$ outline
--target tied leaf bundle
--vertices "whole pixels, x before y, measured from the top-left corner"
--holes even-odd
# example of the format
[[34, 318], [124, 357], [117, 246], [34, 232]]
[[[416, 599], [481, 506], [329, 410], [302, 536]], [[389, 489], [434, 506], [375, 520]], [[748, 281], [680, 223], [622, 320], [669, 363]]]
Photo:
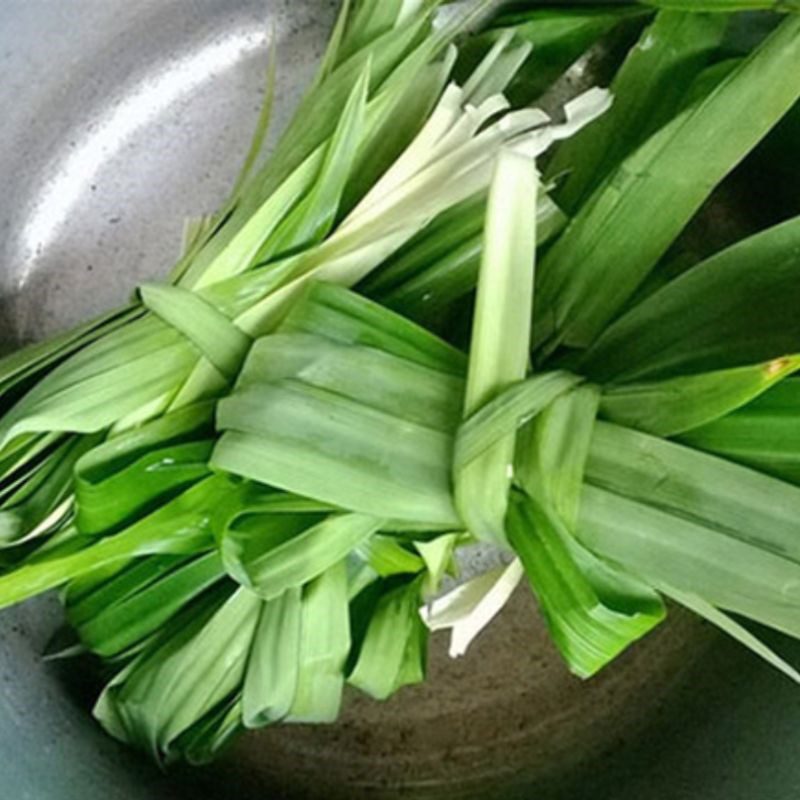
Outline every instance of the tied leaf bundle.
[[[269, 103], [231, 197], [218, 213], [187, 226], [185, 251], [167, 283], [141, 285], [129, 307], [0, 361], [0, 608], [60, 586], [75, 647], [103, 659], [112, 673], [94, 711], [106, 731], [164, 761], [208, 762], [242, 730], [281, 722], [324, 723], [337, 719], [346, 683], [380, 700], [424, 679], [429, 630], [452, 630], [451, 655], [462, 655], [523, 581], [529, 583], [559, 652], [575, 675], [588, 679], [665, 619], [668, 598], [705, 617], [799, 682], [800, 676], [730, 613], [800, 637], [800, 382], [800, 217], [763, 231], [675, 274], [671, 246], [715, 188], [800, 99], [800, 16], [786, 14], [768, 37], [732, 61], [725, 46], [730, 15], [691, 12], [679, 1], [578, 8], [526, 2], [486, 20], [487, 0], [439, 18], [438, 2], [344, 2], [318, 74], [269, 159], [261, 158]], [[567, 102], [554, 119], [531, 104], [572, 62], [619, 23], [642, 27], [640, 40], [622, 62], [609, 92], [593, 88]], [[501, 550], [502, 566], [442, 591], [457, 576], [459, 548], [478, 540]], [[733, 12], [767, 3], [701, 3], [703, 12]], [[465, 311], [472, 318], [468, 347], [456, 331]]]

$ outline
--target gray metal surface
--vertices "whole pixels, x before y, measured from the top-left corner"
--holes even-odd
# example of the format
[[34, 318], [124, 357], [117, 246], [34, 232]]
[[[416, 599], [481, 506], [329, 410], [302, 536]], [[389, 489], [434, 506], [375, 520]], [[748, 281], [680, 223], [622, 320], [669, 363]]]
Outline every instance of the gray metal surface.
[[[75, 663], [43, 663], [41, 653], [60, 616], [54, 597], [0, 615], [0, 798], [19, 800], [146, 800], [249, 798], [508, 797], [613, 800], [795, 800], [800, 773], [795, 736], [800, 718], [800, 690], [682, 614], [595, 681], [584, 685], [565, 674], [524, 591], [463, 661], [449, 662], [440, 638], [433, 647], [430, 683], [381, 705], [350, 695], [342, 723], [328, 728], [278, 728], [250, 736], [218, 765], [198, 771], [178, 769], [166, 775], [102, 735], [87, 711], [96, 687]], [[212, 209], [225, 193], [244, 151], [260, 101], [268, 30], [280, 47], [277, 124], [286, 119], [320, 52], [335, 9], [325, 0], [4, 0], [0, 4], [0, 179], [0, 294], [3, 346], [43, 336], [124, 300], [141, 279], [164, 274], [177, 254], [183, 218]]]

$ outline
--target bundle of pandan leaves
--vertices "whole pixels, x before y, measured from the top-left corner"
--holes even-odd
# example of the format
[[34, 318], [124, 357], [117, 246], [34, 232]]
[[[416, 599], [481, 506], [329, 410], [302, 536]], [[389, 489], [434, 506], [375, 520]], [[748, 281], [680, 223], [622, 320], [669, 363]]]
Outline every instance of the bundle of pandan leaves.
[[[470, 2], [451, 9], [434, 0], [345, 0], [316, 78], [268, 159], [261, 158], [269, 114], [267, 103], [242, 174], [224, 208], [187, 226], [185, 252], [166, 283], [141, 285], [129, 306], [0, 361], [0, 607], [58, 587], [79, 647], [103, 659], [112, 675], [94, 710], [108, 732], [165, 760], [208, 761], [241, 730], [281, 722], [329, 722], [337, 717], [345, 682], [380, 700], [424, 678], [428, 630], [451, 629], [453, 654], [461, 654], [525, 579], [569, 670], [588, 679], [664, 619], [666, 597], [709, 619], [798, 681], [800, 675], [756, 638], [740, 617], [800, 637], [800, 379], [790, 377], [800, 366], [800, 216], [702, 258], [673, 244], [714, 190], [800, 99], [800, 16], [795, 2], [785, 2], [744, 50], [729, 46], [738, 11], [777, 6], [773, 2], [711, 0], [594, 4]], [[641, 33], [606, 89], [590, 88], [548, 115], [535, 104], [559, 76], [618, 26]], [[458, 550], [479, 541], [500, 549], [504, 565], [452, 587]], [[458, 334], [466, 312], [472, 336]]]

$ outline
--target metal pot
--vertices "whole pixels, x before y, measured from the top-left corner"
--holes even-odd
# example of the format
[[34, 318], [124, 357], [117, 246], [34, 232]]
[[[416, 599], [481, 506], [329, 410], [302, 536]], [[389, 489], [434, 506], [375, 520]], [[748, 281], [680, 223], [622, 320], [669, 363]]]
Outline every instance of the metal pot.
[[[59, 604], [51, 596], [0, 615], [0, 797], [36, 800], [126, 800], [256, 798], [526, 798], [794, 800], [800, 776], [795, 737], [800, 715], [800, 690], [688, 615], [674, 612], [670, 623], [638, 646], [596, 680], [585, 684], [568, 675], [550, 644], [529, 594], [523, 589], [463, 661], [449, 661], [440, 638], [434, 639], [429, 682], [380, 705], [351, 693], [340, 723], [329, 727], [279, 727], [248, 736], [216, 765], [196, 771], [181, 767], [162, 774], [147, 759], [106, 738], [87, 713], [96, 687], [81, 662], [45, 662], [40, 656], [59, 619]], [[316, 0], [136, 0], [5, 0], [0, 6], [0, 102], [4, 120], [0, 130], [0, 226], [0, 323], [6, 345], [43, 336], [122, 301], [139, 281], [164, 274], [178, 251], [183, 218], [215, 208], [234, 176], [258, 110], [270, 26], [280, 51], [276, 127], [286, 119], [322, 51], [337, 3]], [[724, 234], [749, 216], [735, 198], [728, 209], [707, 216]], [[800, 656], [800, 648], [775, 637], [771, 641], [784, 652]]]

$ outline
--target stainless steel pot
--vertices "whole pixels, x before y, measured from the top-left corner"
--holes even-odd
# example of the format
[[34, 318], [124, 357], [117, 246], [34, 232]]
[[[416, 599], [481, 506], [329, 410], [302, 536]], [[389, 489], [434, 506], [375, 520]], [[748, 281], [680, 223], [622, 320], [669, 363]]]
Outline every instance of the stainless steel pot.
[[[800, 690], [695, 620], [680, 614], [596, 680], [585, 685], [570, 677], [551, 648], [529, 596], [523, 591], [463, 661], [448, 661], [441, 639], [434, 642], [429, 683], [381, 705], [350, 694], [341, 723], [327, 728], [280, 727], [247, 737], [217, 765], [200, 770], [176, 769], [166, 774], [104, 736], [87, 712], [96, 686], [80, 662], [44, 662], [40, 656], [59, 619], [58, 603], [50, 597], [0, 615], [0, 797], [23, 800], [150, 800], [182, 798], [308, 798], [459, 797], [620, 800], [795, 800], [800, 784], [797, 731], [800, 720]], [[4, 0], [0, 5], [0, 177], [0, 296], [4, 344], [40, 337], [122, 301], [140, 280], [163, 274], [177, 254], [183, 218], [215, 208], [235, 173], [259, 107], [267, 39], [271, 29], [279, 47], [278, 128], [291, 110], [323, 47], [337, 4], [321, 0]], [[781, 650], [800, 659], [800, 647], [775, 639]], [[723, 228], [741, 217], [725, 212]]]

